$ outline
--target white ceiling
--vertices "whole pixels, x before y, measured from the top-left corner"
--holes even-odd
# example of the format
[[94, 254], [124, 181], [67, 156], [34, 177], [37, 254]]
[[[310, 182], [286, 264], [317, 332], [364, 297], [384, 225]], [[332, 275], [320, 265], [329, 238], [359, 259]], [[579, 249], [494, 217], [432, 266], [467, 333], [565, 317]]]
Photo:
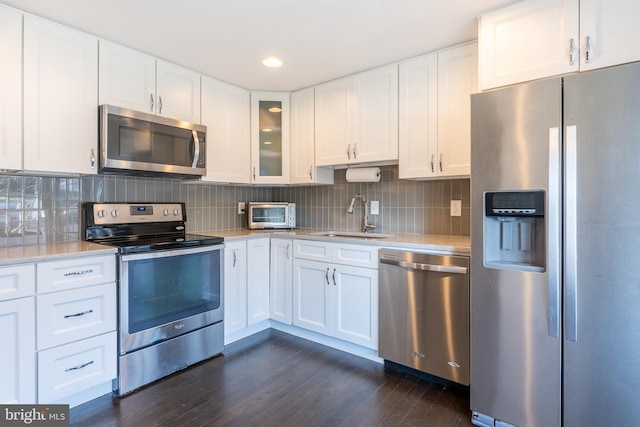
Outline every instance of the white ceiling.
[[[476, 17], [482, 13], [519, 0], [165, 0], [0, 0], [14, 7], [125, 45], [247, 89], [258, 90], [292, 91], [351, 74], [402, 60], [474, 39], [477, 31]], [[275, 54], [285, 63], [280, 69], [267, 69], [261, 63], [262, 58]]]

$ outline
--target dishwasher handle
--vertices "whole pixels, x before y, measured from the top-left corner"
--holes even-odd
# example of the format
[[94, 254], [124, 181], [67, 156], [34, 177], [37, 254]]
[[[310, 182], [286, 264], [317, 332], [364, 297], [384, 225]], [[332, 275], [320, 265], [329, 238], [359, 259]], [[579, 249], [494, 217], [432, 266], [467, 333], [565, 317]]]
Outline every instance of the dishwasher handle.
[[427, 271], [432, 271], [437, 272], [459, 274], [467, 274], [467, 267], [438, 265], [434, 264], [418, 263], [405, 261], [386, 259], [381, 259], [380, 262], [387, 264], [394, 265], [414, 270]]

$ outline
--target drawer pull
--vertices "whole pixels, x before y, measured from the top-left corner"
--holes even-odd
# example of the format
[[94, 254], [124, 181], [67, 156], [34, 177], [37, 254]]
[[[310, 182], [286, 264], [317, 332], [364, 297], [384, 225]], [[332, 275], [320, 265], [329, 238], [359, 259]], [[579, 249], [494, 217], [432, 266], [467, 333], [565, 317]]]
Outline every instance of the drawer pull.
[[66, 273], [64, 273], [64, 277], [75, 276], [80, 276], [93, 273], [93, 269], [88, 269], [86, 270], [74, 271]]
[[93, 309], [73, 314], [67, 315], [64, 316], [65, 319], [74, 317], [78, 317], [93, 313]]
[[83, 364], [82, 364], [69, 368], [65, 369], [65, 372], [69, 372], [75, 370], [79, 370], [84, 368], [94, 363], [94, 361], [92, 360], [88, 362]]

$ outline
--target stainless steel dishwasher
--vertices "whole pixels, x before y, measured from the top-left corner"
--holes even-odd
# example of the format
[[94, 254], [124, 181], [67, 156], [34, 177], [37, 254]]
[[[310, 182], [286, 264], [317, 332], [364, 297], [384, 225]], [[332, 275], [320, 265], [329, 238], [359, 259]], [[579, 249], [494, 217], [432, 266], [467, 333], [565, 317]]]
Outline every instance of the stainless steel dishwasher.
[[379, 356], [386, 360], [465, 385], [469, 384], [469, 257], [451, 256], [381, 249], [379, 255]]

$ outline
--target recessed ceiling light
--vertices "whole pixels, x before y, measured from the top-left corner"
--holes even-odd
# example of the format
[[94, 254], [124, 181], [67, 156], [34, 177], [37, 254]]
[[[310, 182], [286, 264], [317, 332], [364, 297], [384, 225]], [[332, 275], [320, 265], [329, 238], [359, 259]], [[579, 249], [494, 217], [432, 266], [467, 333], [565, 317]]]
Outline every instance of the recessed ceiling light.
[[274, 68], [279, 67], [282, 65], [282, 61], [278, 58], [274, 57], [267, 57], [262, 60], [262, 62], [265, 66]]
[[278, 113], [282, 111], [282, 109], [278, 107], [272, 107], [268, 109], [268, 111], [274, 113]]

